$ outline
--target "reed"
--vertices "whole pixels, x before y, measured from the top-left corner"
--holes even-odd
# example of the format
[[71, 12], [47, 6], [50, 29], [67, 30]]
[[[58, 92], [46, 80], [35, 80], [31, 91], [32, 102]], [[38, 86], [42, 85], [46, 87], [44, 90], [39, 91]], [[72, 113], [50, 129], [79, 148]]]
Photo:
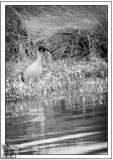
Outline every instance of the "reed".
[[[64, 60], [58, 60], [54, 62], [53, 63], [51, 69], [49, 68], [51, 67], [46, 67], [38, 81], [33, 83], [32, 84], [31, 86], [22, 82], [21, 81], [19, 76], [18, 75], [18, 70], [15, 70], [14, 75], [13, 73], [11, 77], [8, 76], [6, 82], [6, 99], [22, 99], [33, 96], [43, 98], [48, 98], [61, 97], [72, 93], [72, 91], [75, 95], [76, 93], [83, 94], [90, 92], [99, 93], [107, 92], [107, 67], [106, 63], [100, 61], [100, 64], [95, 62], [92, 63], [90, 62], [86, 64], [86, 62], [73, 62], [72, 65], [68, 65], [71, 63]], [[100, 68], [104, 69], [103, 70], [103, 74], [101, 76]], [[18, 68], [20, 67], [21, 69], [22, 63], [20, 63], [19, 65], [18, 63]]]

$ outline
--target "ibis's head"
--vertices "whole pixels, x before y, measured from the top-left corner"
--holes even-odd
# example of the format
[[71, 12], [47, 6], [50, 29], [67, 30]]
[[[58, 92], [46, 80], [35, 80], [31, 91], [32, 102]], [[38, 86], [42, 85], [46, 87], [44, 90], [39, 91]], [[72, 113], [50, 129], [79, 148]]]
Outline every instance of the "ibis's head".
[[38, 49], [39, 52], [43, 52], [44, 53], [47, 49], [42, 46], [39, 46]]
[[39, 52], [43, 54], [44, 53], [47, 51], [48, 52], [53, 55], [54, 58], [54, 54], [48, 49], [42, 46], [39, 46], [38, 49]]

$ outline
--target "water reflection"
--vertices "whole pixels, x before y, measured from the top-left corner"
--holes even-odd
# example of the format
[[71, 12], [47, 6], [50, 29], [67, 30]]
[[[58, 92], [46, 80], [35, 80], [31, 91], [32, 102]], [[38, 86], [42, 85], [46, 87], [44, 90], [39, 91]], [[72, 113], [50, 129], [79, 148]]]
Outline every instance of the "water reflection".
[[[107, 153], [107, 93], [102, 94], [98, 95], [89, 94], [81, 95], [76, 95], [72, 93], [64, 98], [59, 99], [55, 98], [53, 100], [49, 99], [43, 100], [38, 98], [26, 99], [25, 101], [6, 103], [6, 144], [13, 144], [19, 147], [20, 151], [20, 154], [89, 154], [94, 154]], [[80, 149], [82, 146], [82, 150]]]

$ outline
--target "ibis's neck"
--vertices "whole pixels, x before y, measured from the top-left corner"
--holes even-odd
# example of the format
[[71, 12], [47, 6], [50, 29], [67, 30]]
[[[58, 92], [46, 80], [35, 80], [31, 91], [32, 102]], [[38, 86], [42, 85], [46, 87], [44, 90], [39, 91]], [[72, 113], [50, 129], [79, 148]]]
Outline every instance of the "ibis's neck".
[[41, 54], [42, 53], [38, 52], [38, 56], [36, 61], [37, 63], [41, 63]]

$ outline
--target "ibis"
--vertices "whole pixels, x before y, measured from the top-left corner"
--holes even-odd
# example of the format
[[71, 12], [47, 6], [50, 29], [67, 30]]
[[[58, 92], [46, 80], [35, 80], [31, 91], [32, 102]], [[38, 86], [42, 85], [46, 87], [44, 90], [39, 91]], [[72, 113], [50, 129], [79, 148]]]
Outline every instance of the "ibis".
[[39, 52], [37, 53], [38, 55], [36, 61], [32, 64], [27, 67], [22, 74], [21, 80], [26, 83], [30, 81], [30, 82], [37, 81], [40, 76], [41, 76], [42, 72], [42, 67], [41, 58], [42, 54], [46, 51], [48, 51], [50, 55], [50, 51], [46, 48], [42, 47], [44, 46], [39, 46], [38, 50], [35, 52]]

